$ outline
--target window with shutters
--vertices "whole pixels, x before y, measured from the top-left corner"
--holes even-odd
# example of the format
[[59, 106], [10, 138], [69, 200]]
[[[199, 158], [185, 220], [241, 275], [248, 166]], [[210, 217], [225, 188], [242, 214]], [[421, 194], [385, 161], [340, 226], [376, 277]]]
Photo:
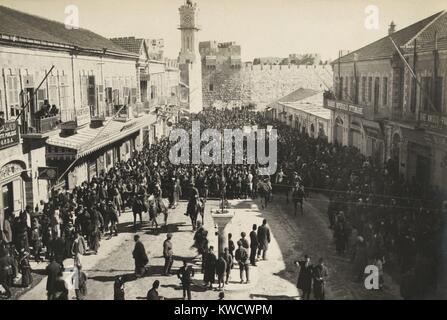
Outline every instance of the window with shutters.
[[422, 86], [423, 94], [421, 94], [421, 102], [422, 110], [425, 111], [429, 110], [430, 108], [431, 87], [432, 78], [428, 76], [429, 77], [422, 77]]
[[11, 76], [11, 75], [7, 77], [7, 100], [9, 108], [9, 115], [14, 116], [18, 115], [19, 103], [20, 87], [19, 80], [18, 76]]
[[443, 100], [443, 77], [437, 77], [437, 78], [435, 81], [434, 103], [435, 109], [436, 107], [436, 111], [440, 112], [443, 110], [442, 106]]
[[128, 104], [129, 103], [130, 89], [129, 87], [123, 87], [123, 98], [124, 104]]
[[385, 106], [388, 104], [388, 78], [386, 77], [383, 78], [382, 93], [382, 105]]
[[113, 89], [119, 89], [119, 81], [115, 76], [112, 80], [112, 85]]
[[343, 77], [340, 77], [339, 80], [339, 84], [338, 99], [341, 99], [342, 101], [343, 97], [343, 88], [344, 84]]
[[59, 77], [59, 84], [60, 104], [60, 110], [65, 110], [69, 109], [70, 95], [70, 89], [68, 81], [68, 77], [67, 75], [63, 75]]
[[349, 96], [350, 94], [349, 100], [351, 100], [351, 102], [354, 102], [355, 92], [355, 81], [354, 77], [350, 77], [350, 85]]
[[131, 87], [131, 103], [134, 104], [137, 102], [137, 88], [133, 87], [132, 89]]
[[349, 77], [345, 77], [345, 83], [344, 94], [343, 92], [344, 97], [342, 97], [346, 100], [349, 100], [349, 88], [350, 84], [349, 81]]
[[113, 103], [113, 88], [111, 87], [106, 87], [105, 91], [105, 95], [106, 103], [108, 104]]
[[373, 83], [372, 77], [368, 77], [368, 102], [372, 102], [372, 81]]
[[112, 154], [111, 156], [112, 151], [108, 151], [107, 153], [106, 151], [106, 167], [109, 167], [112, 163]]
[[57, 106], [60, 105], [59, 99], [58, 86], [57, 76], [49, 76], [48, 79], [48, 88], [49, 104], [52, 105], [54, 105], [53, 104]]
[[85, 107], [88, 106], [88, 76], [82, 75], [81, 74], [80, 79], [81, 105], [81, 107]]
[[122, 101], [122, 99], [120, 99], [120, 90], [118, 89], [114, 89], [113, 92], [113, 104], [115, 105], [119, 105]]
[[98, 85], [97, 88], [98, 98], [98, 102], [100, 103], [104, 102], [104, 86], [102, 85]]
[[411, 93], [410, 100], [411, 98], [410, 105], [410, 111], [413, 113], [415, 113], [416, 109], [417, 93], [417, 83], [415, 79], [413, 78], [411, 78]]
[[96, 99], [96, 95], [95, 76], [90, 75], [92, 76], [88, 76], [88, 82], [87, 93], [88, 97], [87, 100], [88, 106], [91, 106], [96, 107], [97, 104]]
[[362, 77], [361, 92], [361, 98], [362, 102], [366, 102], [366, 77]]

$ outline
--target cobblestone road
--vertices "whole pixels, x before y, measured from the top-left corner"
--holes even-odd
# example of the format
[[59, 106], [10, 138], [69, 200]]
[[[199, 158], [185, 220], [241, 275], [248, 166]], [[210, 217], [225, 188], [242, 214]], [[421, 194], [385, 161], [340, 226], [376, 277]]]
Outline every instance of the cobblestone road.
[[[225, 291], [226, 299], [299, 299], [299, 294], [295, 286], [298, 271], [293, 262], [307, 253], [316, 259], [322, 255], [325, 259], [330, 273], [327, 288], [327, 299], [394, 299], [398, 297], [396, 286], [387, 277], [388, 287], [383, 291], [368, 291], [359, 284], [352, 281], [351, 263], [345, 258], [337, 256], [333, 245], [331, 233], [327, 226], [323, 209], [317, 210], [324, 202], [324, 198], [318, 196], [305, 203], [305, 216], [293, 217], [292, 205], [287, 205], [284, 198], [277, 196], [267, 209], [261, 211], [258, 206], [259, 202], [249, 200], [231, 201], [232, 209], [235, 215], [227, 230], [232, 233], [236, 242], [243, 230], [248, 234], [253, 223], [260, 224], [265, 217], [267, 219], [273, 235], [268, 254], [268, 260], [259, 262], [257, 267], [251, 267], [251, 283], [247, 285], [239, 284], [239, 269], [233, 269], [230, 284]], [[151, 268], [149, 277], [134, 280], [133, 275], [134, 264], [131, 253], [134, 245], [133, 238], [134, 233], [131, 220], [132, 216], [129, 212], [122, 216], [119, 236], [101, 242], [101, 247], [97, 256], [86, 256], [83, 260], [84, 269], [88, 274], [88, 299], [113, 299], [113, 283], [116, 275], [124, 275], [130, 280], [125, 284], [126, 299], [143, 299], [154, 280], [159, 280], [161, 284], [159, 294], [169, 299], [181, 299], [182, 291], [177, 276], [161, 276], [164, 261], [162, 254], [162, 244], [168, 231], [172, 233], [175, 259], [173, 267], [173, 273], [181, 266], [183, 257], [193, 259], [196, 255], [195, 249], [191, 249], [193, 235], [189, 218], [183, 215], [186, 209], [186, 203], [182, 202], [177, 209], [170, 212], [169, 230], [153, 231], [146, 221], [138, 231], [149, 255]], [[200, 262], [194, 259], [196, 272], [192, 293], [192, 299], [217, 299], [218, 290], [206, 290], [203, 286], [203, 276], [200, 272]], [[210, 209], [218, 207], [218, 202], [210, 200], [207, 204], [205, 219], [205, 226], [209, 233], [209, 242], [217, 248], [217, 239], [211, 216]], [[21, 299], [45, 299], [45, 281], [41, 281], [38, 285], [23, 295]], [[70, 260], [65, 265], [70, 266]]]

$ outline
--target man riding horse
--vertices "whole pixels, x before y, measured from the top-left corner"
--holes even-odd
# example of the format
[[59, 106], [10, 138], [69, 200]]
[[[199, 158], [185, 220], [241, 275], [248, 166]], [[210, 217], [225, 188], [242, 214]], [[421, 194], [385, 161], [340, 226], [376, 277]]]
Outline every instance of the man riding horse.
[[191, 186], [189, 200], [187, 208], [187, 213], [186, 211], [185, 215], [190, 217], [193, 229], [194, 230], [196, 230], [196, 227], [198, 214], [202, 214], [202, 223], [203, 221], [204, 202], [203, 199], [199, 198], [199, 192], [194, 183], [192, 182], [191, 181], [190, 188]]
[[162, 195], [162, 191], [161, 187], [159, 183], [156, 183], [154, 187], [153, 194], [153, 195], [147, 198], [147, 203], [146, 205], [149, 216], [150, 222], [152, 222], [152, 226], [154, 226], [154, 224], [157, 229], [158, 228], [158, 224], [156, 219], [159, 214], [162, 213], [164, 214], [164, 225], [166, 228], [167, 224], [168, 214], [168, 210], [163, 201]]

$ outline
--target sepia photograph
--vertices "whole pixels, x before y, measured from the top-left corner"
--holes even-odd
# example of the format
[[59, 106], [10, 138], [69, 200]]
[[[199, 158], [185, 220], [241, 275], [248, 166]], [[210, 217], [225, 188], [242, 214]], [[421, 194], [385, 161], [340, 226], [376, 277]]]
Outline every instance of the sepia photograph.
[[164, 300], [150, 306], [166, 309], [167, 320], [179, 316], [209, 318], [248, 315], [273, 316], [284, 307], [302, 306], [308, 300], [447, 300], [447, 18], [447, 2], [439, 0], [126, 0], [0, 0], [0, 300], [20, 305], [35, 300]]

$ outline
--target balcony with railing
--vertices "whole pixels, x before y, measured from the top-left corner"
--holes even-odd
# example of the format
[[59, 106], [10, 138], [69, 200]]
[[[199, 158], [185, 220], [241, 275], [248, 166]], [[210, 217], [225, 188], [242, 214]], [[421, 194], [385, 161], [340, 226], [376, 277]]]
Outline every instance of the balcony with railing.
[[48, 134], [58, 129], [61, 123], [61, 117], [60, 113], [55, 115], [52, 115], [33, 119], [32, 118], [30, 122], [26, 122], [21, 126], [20, 130], [23, 138], [42, 138], [48, 136]]

